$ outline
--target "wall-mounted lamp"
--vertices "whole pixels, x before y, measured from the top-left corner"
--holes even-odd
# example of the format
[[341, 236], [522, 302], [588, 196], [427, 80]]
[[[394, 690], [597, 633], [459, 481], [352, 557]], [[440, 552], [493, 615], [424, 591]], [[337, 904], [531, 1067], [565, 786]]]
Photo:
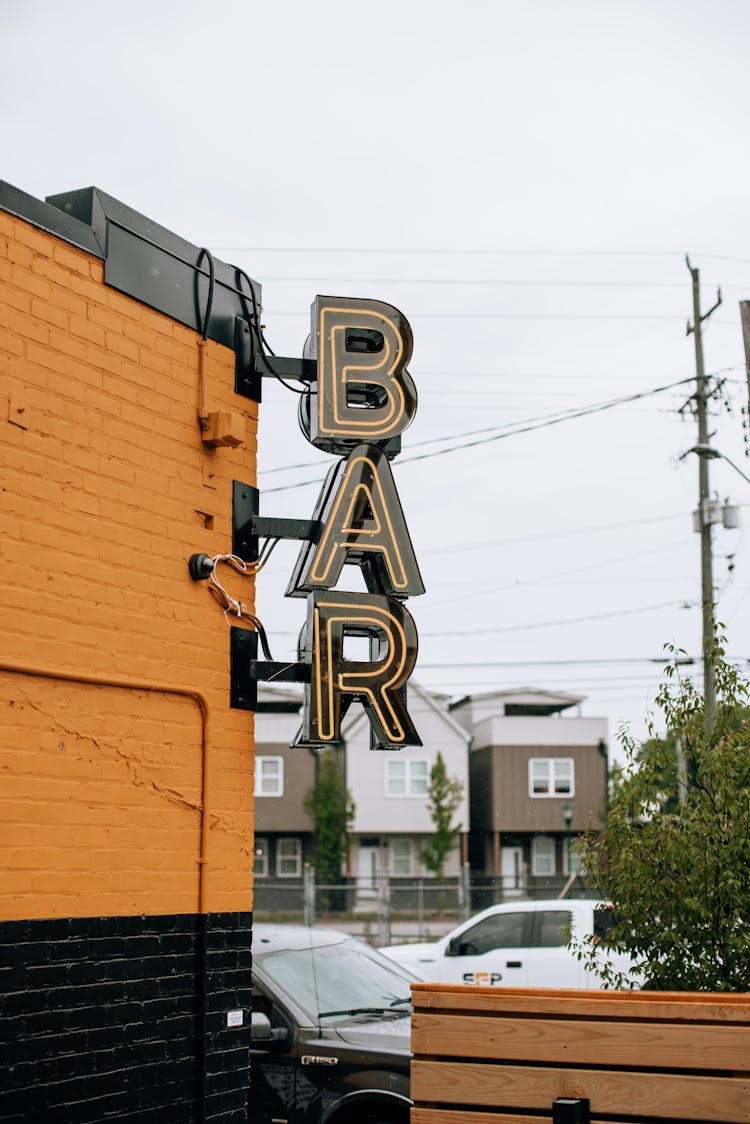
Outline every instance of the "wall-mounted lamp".
[[571, 841], [571, 831], [573, 816], [573, 808], [570, 803], [566, 803], [563, 809], [563, 813], [565, 824], [565, 847], [566, 869], [570, 871]]

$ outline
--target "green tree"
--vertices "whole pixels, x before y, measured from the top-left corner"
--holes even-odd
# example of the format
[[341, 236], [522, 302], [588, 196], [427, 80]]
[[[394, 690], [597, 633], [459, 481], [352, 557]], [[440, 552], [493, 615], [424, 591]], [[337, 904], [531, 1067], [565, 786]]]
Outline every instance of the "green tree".
[[305, 795], [304, 806], [314, 823], [314, 861], [317, 883], [325, 885], [336, 885], [342, 881], [342, 869], [346, 858], [348, 837], [355, 813], [355, 806], [351, 793], [347, 790], [343, 773], [338, 764], [335, 752], [329, 748], [321, 754], [316, 764], [316, 783]]
[[[645, 987], [653, 990], [746, 991], [750, 989], [750, 749], [749, 685], [725, 659], [723, 645], [719, 640], [713, 649], [718, 713], [710, 731], [705, 722], [704, 699], [690, 678], [683, 678], [674, 653], [656, 702], [666, 721], [667, 737], [656, 737], [652, 719], [645, 751], [623, 730], [619, 735], [628, 763], [614, 790], [602, 835], [584, 837], [578, 845], [584, 868], [594, 879], [603, 897], [615, 904], [617, 923], [610, 936], [639, 964]], [[601, 976], [605, 986], [627, 986], [601, 955], [602, 946], [590, 939], [579, 946], [579, 953]], [[674, 761], [678, 742], [684, 755], [686, 784], [681, 789]]]
[[449, 777], [443, 755], [439, 752], [431, 769], [427, 792], [430, 814], [435, 830], [418, 851], [422, 864], [442, 882], [446, 857], [456, 844], [456, 835], [461, 829], [461, 824], [452, 824], [453, 816], [463, 798], [463, 785], [459, 779]]

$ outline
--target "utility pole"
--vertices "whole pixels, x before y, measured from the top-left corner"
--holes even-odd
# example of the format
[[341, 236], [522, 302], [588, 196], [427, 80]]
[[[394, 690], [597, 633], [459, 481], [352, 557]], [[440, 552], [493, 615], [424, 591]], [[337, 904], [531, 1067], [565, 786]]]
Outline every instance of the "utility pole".
[[704, 682], [705, 724], [708, 733], [713, 729], [716, 716], [716, 702], [714, 660], [715, 623], [712, 548], [712, 530], [709, 518], [709, 471], [706, 451], [710, 450], [708, 428], [708, 395], [704, 364], [702, 334], [702, 324], [722, 302], [721, 291], [718, 291], [716, 303], [702, 316], [700, 308], [700, 292], [699, 269], [693, 268], [687, 255], [686, 261], [692, 280], [693, 322], [687, 325], [687, 335], [693, 333], [695, 342], [696, 379], [697, 383], [695, 396], [698, 430], [699, 497], [698, 514], [701, 541], [702, 639]]
[[[748, 393], [748, 403], [747, 412], [745, 413], [746, 425], [750, 428], [750, 301], [739, 301], [742, 332], [746, 363], [746, 374]], [[746, 429], [745, 436], [745, 450], [747, 455], [750, 455], [748, 440], [750, 436], [750, 430]]]

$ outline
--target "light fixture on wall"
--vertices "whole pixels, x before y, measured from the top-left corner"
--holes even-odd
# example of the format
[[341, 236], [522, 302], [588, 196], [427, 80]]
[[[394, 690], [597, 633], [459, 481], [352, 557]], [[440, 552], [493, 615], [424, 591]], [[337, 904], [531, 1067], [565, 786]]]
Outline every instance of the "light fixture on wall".
[[569, 872], [570, 867], [571, 843], [571, 831], [573, 816], [573, 808], [570, 803], [566, 803], [563, 809], [563, 813], [565, 824], [565, 852], [566, 868]]

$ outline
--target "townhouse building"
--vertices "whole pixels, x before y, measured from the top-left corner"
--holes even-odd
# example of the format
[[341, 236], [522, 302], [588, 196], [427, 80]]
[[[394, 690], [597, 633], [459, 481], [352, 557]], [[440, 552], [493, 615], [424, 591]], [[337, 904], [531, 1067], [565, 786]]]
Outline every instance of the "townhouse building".
[[293, 748], [291, 744], [300, 726], [301, 692], [294, 687], [286, 688], [263, 684], [259, 686], [256, 719], [259, 734], [256, 744], [254, 787], [255, 810], [254, 877], [261, 888], [263, 909], [276, 914], [299, 908], [299, 888], [302, 881], [304, 864], [313, 862], [314, 824], [304, 805], [305, 795], [315, 784], [318, 750]]
[[[388, 878], [392, 908], [414, 908], [417, 886], [424, 906], [431, 904], [423, 888], [433, 877], [420, 859], [421, 846], [434, 830], [428, 806], [427, 787], [431, 770], [440, 752], [450, 775], [463, 785], [463, 798], [453, 820], [459, 825], [456, 846], [445, 861], [444, 878], [455, 885], [463, 865], [469, 863], [477, 908], [500, 897], [553, 896], [571, 883], [579, 868], [573, 842], [582, 831], [601, 828], [607, 801], [607, 720], [580, 716], [581, 696], [530, 688], [486, 692], [451, 700], [410, 683], [409, 706], [424, 745], [396, 751], [372, 752], [369, 724], [360, 707], [353, 705], [343, 725], [339, 760], [355, 805], [347, 865], [348, 909], [376, 911], [383, 881]], [[256, 896], [261, 911], [281, 910], [299, 903], [304, 864], [314, 860], [314, 825], [304, 806], [304, 795], [315, 783], [317, 751], [289, 747], [300, 723], [301, 694], [298, 689], [263, 686], [260, 691], [256, 727], [255, 819], [256, 823]]]
[[358, 908], [372, 907], [381, 875], [388, 875], [395, 895], [394, 907], [411, 905], [413, 898], [409, 891], [415, 880], [432, 877], [419, 856], [421, 846], [434, 829], [429, 809], [427, 790], [431, 770], [441, 753], [449, 776], [459, 781], [464, 794], [454, 816], [454, 823], [458, 824], [457, 846], [447, 857], [443, 873], [446, 878], [457, 879], [463, 862], [468, 862], [469, 798], [468, 749], [472, 735], [450, 714], [446, 698], [431, 693], [412, 682], [409, 689], [409, 708], [423, 742], [422, 747], [412, 747], [396, 752], [370, 753], [368, 724], [363, 714], [352, 710], [350, 722], [344, 728], [347, 783], [355, 802], [355, 816], [351, 831], [350, 869], [356, 881]]
[[504, 896], [545, 896], [559, 892], [579, 869], [573, 841], [582, 831], [601, 829], [606, 808], [608, 775], [606, 719], [580, 715], [581, 696], [528, 688], [496, 691], [466, 696], [451, 703], [450, 712], [472, 735], [469, 768], [471, 802], [469, 859], [473, 873], [500, 880]]

